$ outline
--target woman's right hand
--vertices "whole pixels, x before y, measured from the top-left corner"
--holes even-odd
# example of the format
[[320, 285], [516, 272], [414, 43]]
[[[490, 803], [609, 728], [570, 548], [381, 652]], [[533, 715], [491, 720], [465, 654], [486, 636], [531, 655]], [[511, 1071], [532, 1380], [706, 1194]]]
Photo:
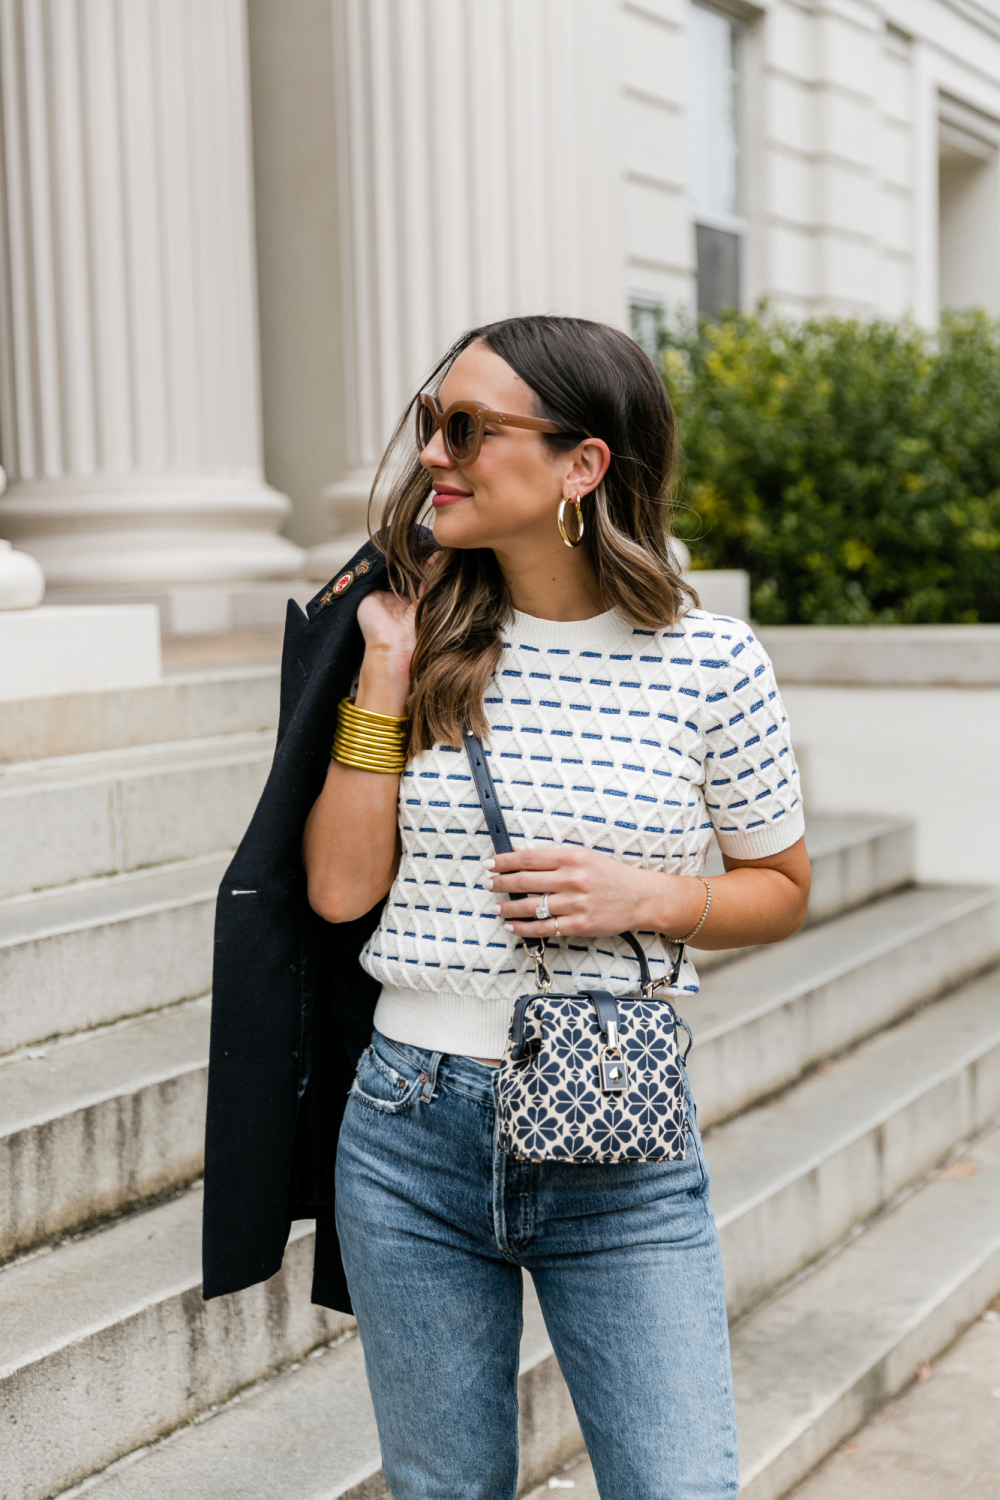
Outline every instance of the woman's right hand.
[[[416, 638], [416, 604], [389, 591], [372, 591], [363, 598], [356, 615], [365, 641], [365, 654], [359, 679], [357, 706], [376, 712], [393, 715], [403, 715], [410, 688], [410, 666]], [[425, 563], [425, 576], [429, 576], [442, 554], [435, 551]], [[424, 587], [422, 583], [418, 596], [423, 597]]]
[[365, 652], [360, 673], [356, 698], [357, 706], [381, 714], [400, 716], [404, 713], [410, 686], [410, 666], [415, 643], [415, 605], [387, 591], [373, 591], [360, 602], [357, 617], [365, 642]]
[[373, 591], [363, 598], [358, 608], [357, 619], [368, 649], [411, 655], [415, 644], [415, 605], [389, 591]]

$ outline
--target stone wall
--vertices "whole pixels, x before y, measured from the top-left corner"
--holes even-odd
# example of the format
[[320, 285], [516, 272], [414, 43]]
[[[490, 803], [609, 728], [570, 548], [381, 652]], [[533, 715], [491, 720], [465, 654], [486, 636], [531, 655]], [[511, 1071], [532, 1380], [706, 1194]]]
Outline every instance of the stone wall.
[[768, 627], [758, 632], [773, 658], [799, 756], [807, 811], [867, 813], [906, 818], [915, 824], [917, 877], [927, 882], [1000, 884], [1000, 781], [996, 774], [997, 748], [1000, 744], [1000, 625], [925, 627]]

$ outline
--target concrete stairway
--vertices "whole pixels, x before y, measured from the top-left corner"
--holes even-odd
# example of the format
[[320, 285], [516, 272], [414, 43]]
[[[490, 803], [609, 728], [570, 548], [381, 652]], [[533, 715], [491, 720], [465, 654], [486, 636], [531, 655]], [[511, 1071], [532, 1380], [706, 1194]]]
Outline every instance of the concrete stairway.
[[[4, 705], [0, 718], [0, 1353], [0, 1492], [6, 1500], [39, 1500], [81, 1482], [101, 1500], [385, 1496], [359, 1344], [349, 1319], [310, 1306], [311, 1225], [297, 1224], [279, 1277], [246, 1293], [204, 1304], [199, 1294], [200, 1172], [213, 889], [266, 776], [277, 696], [273, 669], [244, 669], [179, 677], [153, 688]], [[1000, 920], [994, 891], [912, 887], [909, 830], [877, 819], [813, 819], [808, 834], [816, 875], [810, 926], [780, 948], [706, 957], [703, 993], [687, 1007], [697, 1043], [692, 1063], [726, 1264], [746, 1492], [757, 1500], [781, 1495], [878, 1402], [901, 1385], [1000, 1289], [1000, 1134], [990, 1134], [1000, 1098]], [[581, 1448], [579, 1432], [529, 1287], [521, 1373], [523, 1488], [535, 1486]]]

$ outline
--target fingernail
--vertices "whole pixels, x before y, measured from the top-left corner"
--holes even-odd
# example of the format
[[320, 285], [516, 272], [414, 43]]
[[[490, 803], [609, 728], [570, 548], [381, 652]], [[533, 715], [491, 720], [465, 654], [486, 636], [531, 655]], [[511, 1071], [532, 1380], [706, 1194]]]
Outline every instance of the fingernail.
[[498, 903], [498, 904], [493, 905], [489, 908], [493, 913], [497, 915], [501, 914], [502, 910], [502, 905]]
[[510, 932], [514, 932], [514, 926], [511, 922], [504, 923], [505, 930]]
[[491, 877], [486, 877], [484, 881], [485, 888], [488, 890], [493, 890], [493, 881]]
[[495, 860], [491, 858], [484, 861], [484, 867], [488, 869], [495, 869]]

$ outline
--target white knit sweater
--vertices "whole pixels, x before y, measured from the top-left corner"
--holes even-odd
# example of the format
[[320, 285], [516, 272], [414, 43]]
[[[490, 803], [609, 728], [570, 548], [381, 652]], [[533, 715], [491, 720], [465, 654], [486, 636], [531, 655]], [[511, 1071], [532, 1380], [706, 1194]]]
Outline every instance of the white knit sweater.
[[[503, 661], [485, 699], [490, 731], [485, 750], [514, 847], [575, 842], [647, 868], [692, 875], [701, 872], [713, 831], [724, 854], [750, 860], [779, 852], [800, 839], [804, 828], [797, 769], [770, 660], [747, 624], [693, 609], [675, 627], [640, 631], [615, 610], [584, 622], [553, 622], [516, 613], [505, 635]], [[411, 761], [400, 787], [401, 862], [380, 923], [360, 956], [364, 968], [383, 984], [375, 1025], [393, 1039], [438, 1051], [498, 1058], [503, 1052], [514, 998], [532, 987], [533, 969], [522, 944], [490, 909], [496, 898], [483, 886], [484, 862], [493, 852], [463, 750], [439, 744]], [[627, 945], [616, 939], [564, 939], [549, 945], [547, 963], [560, 989], [602, 987], [618, 991], [635, 984], [639, 966]], [[657, 934], [640, 932], [654, 978], [671, 965], [669, 946]], [[677, 989], [697, 991], [697, 976], [686, 960]]]

